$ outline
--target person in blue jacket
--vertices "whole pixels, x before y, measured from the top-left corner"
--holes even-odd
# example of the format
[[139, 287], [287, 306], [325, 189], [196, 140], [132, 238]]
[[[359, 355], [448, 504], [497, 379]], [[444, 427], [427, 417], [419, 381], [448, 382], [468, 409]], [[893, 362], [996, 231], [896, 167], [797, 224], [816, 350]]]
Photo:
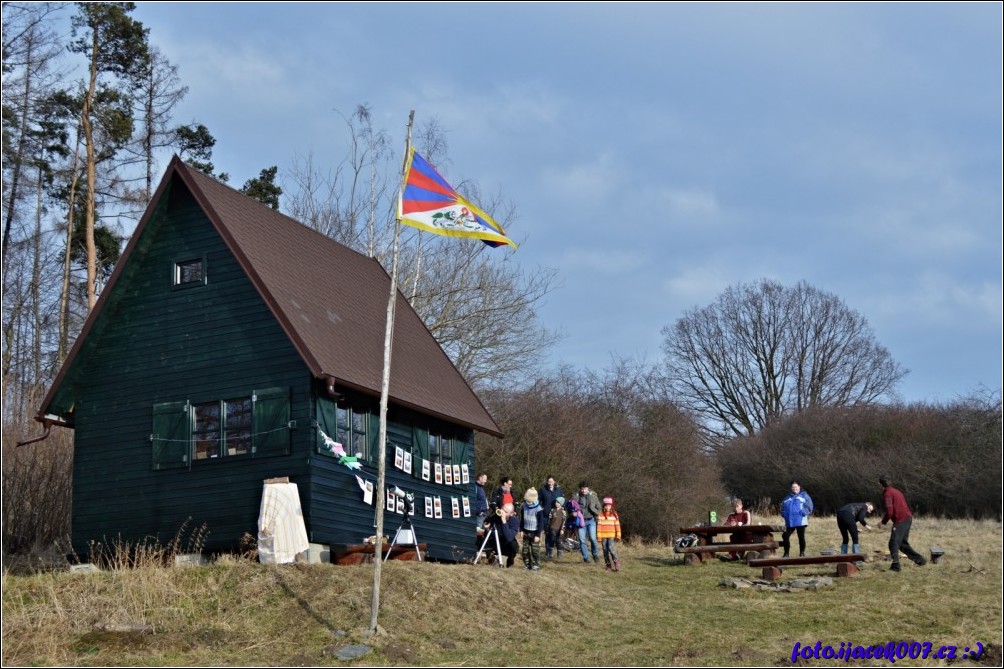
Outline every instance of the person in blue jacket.
[[806, 545], [805, 536], [805, 530], [808, 524], [808, 516], [813, 512], [813, 503], [808, 493], [802, 490], [798, 481], [791, 481], [791, 491], [781, 503], [781, 514], [785, 522], [785, 530], [782, 535], [783, 557], [789, 557], [790, 543], [789, 539], [792, 533], [797, 533], [799, 545], [799, 556], [804, 558]]

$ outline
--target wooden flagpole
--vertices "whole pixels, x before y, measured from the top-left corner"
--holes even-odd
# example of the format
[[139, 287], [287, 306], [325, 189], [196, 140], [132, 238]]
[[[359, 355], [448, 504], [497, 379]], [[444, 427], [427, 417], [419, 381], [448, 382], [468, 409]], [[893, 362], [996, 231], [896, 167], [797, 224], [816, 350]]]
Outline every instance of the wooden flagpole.
[[[378, 448], [378, 466], [376, 492], [376, 508], [375, 515], [376, 535], [374, 547], [374, 569], [369, 633], [374, 636], [377, 632], [380, 601], [380, 590], [381, 568], [383, 560], [383, 513], [385, 502], [385, 481], [387, 430], [387, 417], [389, 398], [389, 389], [395, 310], [397, 298], [397, 277], [401, 221], [395, 218], [390, 286], [390, 295], [387, 310], [387, 317], [384, 346], [384, 361], [381, 391]], [[404, 188], [405, 170], [410, 152], [413, 123], [415, 111], [410, 110], [400, 189]]]

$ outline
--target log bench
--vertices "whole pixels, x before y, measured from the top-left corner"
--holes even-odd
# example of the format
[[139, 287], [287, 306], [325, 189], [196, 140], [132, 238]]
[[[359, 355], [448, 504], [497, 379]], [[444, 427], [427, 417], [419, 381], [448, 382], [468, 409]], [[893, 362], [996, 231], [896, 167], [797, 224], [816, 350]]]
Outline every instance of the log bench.
[[782, 571], [781, 567], [818, 564], [837, 563], [837, 577], [844, 577], [851, 576], [859, 572], [855, 563], [863, 562], [865, 558], [865, 554], [839, 554], [837, 555], [824, 555], [801, 557], [771, 557], [759, 559], [752, 559], [748, 561], [748, 565], [753, 568], [762, 567], [762, 579], [772, 581], [780, 578]]
[[[355, 565], [367, 563], [371, 563], [374, 557], [375, 549], [373, 544], [332, 544], [330, 548], [332, 563], [340, 565]], [[391, 547], [385, 542], [382, 547], [385, 557], [390, 547], [389, 560], [417, 561], [419, 557], [415, 545], [405, 545], [397, 544]], [[426, 549], [426, 543], [421, 543], [416, 547], [424, 556]]]
[[778, 549], [778, 544], [775, 540], [757, 543], [731, 544], [727, 543], [699, 545], [680, 549], [674, 548], [674, 552], [684, 554], [684, 564], [701, 564], [716, 553], [748, 553], [748, 559], [754, 554], [759, 557], [761, 552], [765, 553]]

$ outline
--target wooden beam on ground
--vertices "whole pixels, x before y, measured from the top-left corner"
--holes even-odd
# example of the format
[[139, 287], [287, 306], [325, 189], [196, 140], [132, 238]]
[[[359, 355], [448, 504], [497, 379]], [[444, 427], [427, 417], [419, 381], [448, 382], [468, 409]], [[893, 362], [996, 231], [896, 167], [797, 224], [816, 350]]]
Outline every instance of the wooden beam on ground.
[[866, 557], [864, 554], [840, 554], [836, 555], [824, 555], [800, 557], [773, 557], [751, 560], [747, 563], [752, 567], [762, 567], [791, 566], [830, 563], [851, 563], [864, 561]]

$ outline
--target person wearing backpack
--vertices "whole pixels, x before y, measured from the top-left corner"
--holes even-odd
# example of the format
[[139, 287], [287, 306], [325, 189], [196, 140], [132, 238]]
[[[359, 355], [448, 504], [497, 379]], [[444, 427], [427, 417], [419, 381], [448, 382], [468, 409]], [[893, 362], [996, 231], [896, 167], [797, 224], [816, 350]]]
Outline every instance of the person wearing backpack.
[[584, 526], [578, 528], [578, 535], [580, 542], [580, 549], [584, 562], [588, 564], [591, 552], [593, 562], [599, 563], [599, 546], [596, 533], [597, 519], [602, 509], [599, 499], [596, 493], [590, 489], [587, 481], [583, 480], [579, 485], [579, 493], [577, 498], [582, 514]]

